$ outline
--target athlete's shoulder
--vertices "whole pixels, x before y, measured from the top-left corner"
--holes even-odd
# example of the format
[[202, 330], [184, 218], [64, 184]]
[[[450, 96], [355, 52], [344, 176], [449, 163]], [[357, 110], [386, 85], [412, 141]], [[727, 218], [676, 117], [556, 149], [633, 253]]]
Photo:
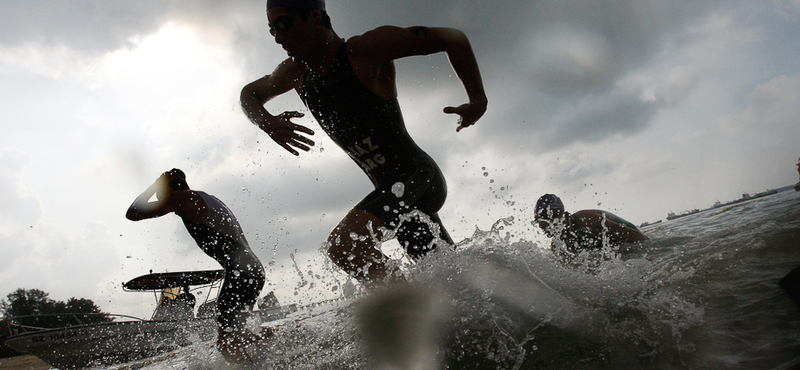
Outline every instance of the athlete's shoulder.
[[401, 27], [390, 25], [386, 25], [377, 27], [362, 34], [354, 36], [347, 40], [348, 45], [352, 42], [375, 43], [379, 43], [382, 39], [400, 34], [406, 31], [406, 29]]
[[291, 58], [288, 58], [280, 63], [272, 74], [273, 78], [288, 82], [293, 86], [301, 83], [306, 72], [306, 67], [302, 63], [298, 62]]
[[206, 196], [211, 197], [204, 192], [192, 190], [181, 190], [179, 191], [174, 191], [173, 195], [175, 206], [175, 212], [180, 216], [196, 224], [202, 223], [206, 219], [208, 212], [208, 201], [212, 198], [207, 198]]
[[351, 37], [346, 41], [348, 54], [361, 54], [380, 51], [387, 47], [391, 47], [393, 43], [405, 37], [408, 37], [409, 32], [407, 28], [403, 28], [396, 26], [386, 25], [375, 28], [360, 35]]
[[608, 214], [610, 214], [606, 212], [601, 210], [590, 209], [585, 210], [580, 210], [573, 213], [572, 212], [572, 216], [577, 219], [599, 219]]

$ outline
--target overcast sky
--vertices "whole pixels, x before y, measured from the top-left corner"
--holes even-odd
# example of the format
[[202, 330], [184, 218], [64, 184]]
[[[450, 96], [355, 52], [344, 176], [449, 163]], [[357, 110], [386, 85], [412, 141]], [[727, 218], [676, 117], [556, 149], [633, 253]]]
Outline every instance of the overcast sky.
[[[187, 173], [189, 185], [222, 198], [238, 217], [254, 250], [268, 267], [268, 285], [283, 302], [312, 300], [336, 286], [336, 277], [317, 265], [325, 260], [318, 248], [337, 221], [372, 188], [366, 177], [322, 132], [296, 95], [288, 94], [266, 105], [274, 113], [295, 109], [308, 114], [298, 121], [316, 130], [316, 148], [295, 158], [247, 121], [237, 103], [243, 85], [272, 71], [287, 55], [269, 36], [263, 1], [159, 0], [122, 1], [0, 0], [0, 298], [18, 288], [43, 289], [60, 301], [73, 296], [93, 299], [106, 311], [148, 315], [150, 296], [121, 292], [120, 283], [147, 272], [216, 268], [217, 264], [198, 249], [175, 215], [133, 223], [123, 217], [128, 206], [161, 172], [177, 166]], [[331, 1], [326, 5], [338, 35], [347, 38], [384, 24], [456, 27], [468, 34], [479, 63], [489, 100], [489, 109], [477, 125], [456, 133], [456, 118], [442, 113], [442, 107], [467, 102], [463, 90], [443, 54], [397, 61], [399, 97], [410, 133], [437, 161], [445, 172], [450, 192], [441, 217], [457, 242], [505, 217], [526, 218], [541, 193], [556, 193], [571, 211], [595, 207], [609, 210], [637, 224], [664, 218], [668, 214], [796, 183], [800, 128], [800, 0], [657, 1], [653, 0], [606, 1], [374, 0]], [[540, 237], [531, 227], [529, 238]]]

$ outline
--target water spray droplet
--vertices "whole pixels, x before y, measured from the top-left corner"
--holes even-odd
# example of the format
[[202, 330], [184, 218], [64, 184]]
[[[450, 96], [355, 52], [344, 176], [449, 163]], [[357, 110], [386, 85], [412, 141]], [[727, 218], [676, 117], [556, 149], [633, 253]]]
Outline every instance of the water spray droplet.
[[404, 184], [401, 182], [397, 182], [392, 185], [391, 191], [396, 197], [400, 198], [403, 196], [404, 192]]

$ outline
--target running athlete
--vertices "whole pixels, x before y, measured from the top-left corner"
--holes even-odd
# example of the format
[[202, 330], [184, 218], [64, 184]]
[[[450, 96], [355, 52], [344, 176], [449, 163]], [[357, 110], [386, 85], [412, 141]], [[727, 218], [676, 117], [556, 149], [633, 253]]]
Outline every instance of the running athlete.
[[604, 239], [610, 246], [619, 245], [648, 239], [635, 225], [609, 212], [600, 210], [584, 210], [578, 211], [573, 214], [566, 212], [562, 200], [553, 194], [546, 194], [539, 198], [535, 207], [535, 218], [538, 225], [548, 237], [558, 237], [564, 244], [564, 249], [558, 248], [555, 242], [550, 246], [556, 256], [563, 259], [570, 259], [584, 250], [599, 249], [603, 247]]
[[[229, 359], [240, 360], [242, 347], [259, 339], [258, 335], [247, 332], [244, 325], [248, 314], [259, 295], [265, 282], [264, 268], [251, 249], [236, 218], [227, 206], [217, 198], [204, 192], [191, 190], [187, 184], [184, 173], [177, 168], [164, 173], [134, 201], [127, 211], [126, 217], [133, 221], [163, 216], [172, 212], [181, 217], [186, 228], [202, 250], [220, 264], [225, 270], [224, 281], [217, 299], [219, 334], [217, 344], [223, 354]], [[149, 201], [154, 194], [158, 199], [153, 202]]]
[[295, 155], [301, 150], [307, 151], [315, 144], [308, 136], [314, 134], [313, 130], [290, 121], [304, 114], [292, 111], [274, 115], [265, 110], [264, 103], [291, 90], [296, 91], [326, 133], [361, 167], [376, 188], [345, 216], [328, 237], [328, 254], [332, 261], [349, 274], [362, 281], [382, 280], [392, 273], [386, 266], [388, 259], [378, 247], [390, 229], [414, 260], [441, 245], [454, 243], [438, 218], [438, 212], [444, 203], [447, 191], [444, 176], [432, 158], [416, 145], [406, 130], [397, 98], [394, 59], [445, 52], [466, 90], [470, 102], [456, 107], [445, 107], [444, 112], [460, 115], [458, 131], [474, 124], [485, 112], [487, 104], [479, 70], [468, 39], [461, 31], [445, 28], [383, 26], [345, 41], [333, 31], [323, 0], [267, 0], [267, 16], [271, 34], [289, 55], [273, 72], [245, 86], [241, 94], [241, 105], [247, 117], [284, 149]]

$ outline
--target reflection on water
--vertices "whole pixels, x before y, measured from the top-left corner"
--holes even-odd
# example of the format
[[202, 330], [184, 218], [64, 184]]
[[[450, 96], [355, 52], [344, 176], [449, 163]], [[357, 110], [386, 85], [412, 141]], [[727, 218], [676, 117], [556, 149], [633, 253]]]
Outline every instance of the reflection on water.
[[[530, 240], [510, 240], [503, 229], [506, 219], [488, 231], [479, 231], [461, 243], [457, 252], [443, 251], [415, 266], [409, 275], [411, 286], [351, 301], [339, 301], [308, 310], [299, 309], [294, 319], [282, 322], [272, 343], [257, 351], [263, 357], [254, 369], [316, 369], [411, 368], [416, 362], [396, 360], [415, 357], [451, 369], [628, 369], [632, 368], [683, 369], [787, 369], [800, 364], [800, 310], [777, 285], [777, 281], [800, 263], [800, 192], [786, 192], [649, 226], [644, 231], [652, 239], [639, 248], [621, 254], [606, 250], [605, 257], [566, 267], [552, 260], [546, 248]], [[137, 367], [148, 369], [187, 368], [228, 368], [210, 343], [199, 343]], [[430, 352], [431, 343], [438, 341], [442, 350]], [[407, 355], [391, 357], [391, 350], [402, 351]], [[377, 340], [384, 334], [393, 334], [391, 340]]]

